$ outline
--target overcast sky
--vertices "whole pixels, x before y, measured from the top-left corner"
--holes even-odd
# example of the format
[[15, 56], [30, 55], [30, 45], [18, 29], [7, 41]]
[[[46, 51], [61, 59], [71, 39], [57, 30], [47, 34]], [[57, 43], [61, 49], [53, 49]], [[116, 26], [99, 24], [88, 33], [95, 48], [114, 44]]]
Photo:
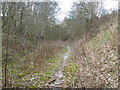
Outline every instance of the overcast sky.
[[[79, 0], [57, 0], [59, 3], [59, 7], [60, 5], [61, 10], [56, 17], [59, 18], [57, 19], [61, 21], [64, 20], [65, 16], [67, 16], [68, 12], [70, 11], [73, 4], [73, 2], [77, 1]], [[104, 8], [108, 10], [112, 9], [113, 8], [117, 8], [118, 6], [118, 1], [113, 0], [115, 1], [111, 0], [105, 0], [104, 3]]]

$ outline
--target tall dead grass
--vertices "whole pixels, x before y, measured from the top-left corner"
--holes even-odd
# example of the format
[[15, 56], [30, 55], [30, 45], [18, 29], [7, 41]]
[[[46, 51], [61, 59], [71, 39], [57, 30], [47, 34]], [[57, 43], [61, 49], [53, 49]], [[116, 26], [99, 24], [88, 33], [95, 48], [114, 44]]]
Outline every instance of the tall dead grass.
[[[118, 82], [118, 56], [118, 40], [117, 33], [115, 31], [114, 27], [112, 27], [105, 33], [108, 33], [109, 37], [107, 40], [102, 40], [103, 36], [102, 34], [106, 31], [104, 31], [100, 34], [98, 34], [94, 39], [90, 39], [94, 41], [93, 42], [86, 42], [86, 40], [85, 39], [81, 39], [77, 42], [74, 43], [73, 47], [74, 53], [73, 51], [74, 57], [74, 58], [79, 64], [79, 83], [77, 83], [77, 87], [95, 88], [95, 87], [100, 88], [98, 87], [107, 88], [117, 88]], [[100, 40], [104, 43], [98, 43], [101, 41], [99, 41]], [[96, 41], [97, 38], [99, 38], [98, 40], [96, 43]], [[95, 44], [92, 43], [94, 42], [95, 42]], [[97, 45], [98, 44], [100, 45]]]
[[59, 42], [50, 41], [50, 43], [48, 40], [47, 42], [43, 42], [38, 45], [35, 49], [29, 56], [30, 62], [33, 67], [37, 69], [36, 67], [41, 68], [45, 68], [43, 67], [47, 64], [48, 60], [54, 57], [58, 54], [59, 54], [63, 47], [61, 43]]

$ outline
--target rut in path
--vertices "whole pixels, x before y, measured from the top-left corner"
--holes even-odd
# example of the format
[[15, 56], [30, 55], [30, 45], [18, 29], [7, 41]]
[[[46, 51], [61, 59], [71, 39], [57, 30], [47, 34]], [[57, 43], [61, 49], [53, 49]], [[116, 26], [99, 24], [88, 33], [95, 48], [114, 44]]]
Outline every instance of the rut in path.
[[67, 46], [67, 51], [63, 56], [63, 61], [59, 63], [61, 63], [61, 65], [58, 71], [58, 72], [55, 73], [52, 78], [48, 83], [47, 86], [51, 86], [56, 87], [57, 85], [57, 87], [62, 84], [64, 83], [63, 77], [64, 77], [63, 73], [64, 69], [67, 64], [67, 59], [70, 55], [70, 46]]

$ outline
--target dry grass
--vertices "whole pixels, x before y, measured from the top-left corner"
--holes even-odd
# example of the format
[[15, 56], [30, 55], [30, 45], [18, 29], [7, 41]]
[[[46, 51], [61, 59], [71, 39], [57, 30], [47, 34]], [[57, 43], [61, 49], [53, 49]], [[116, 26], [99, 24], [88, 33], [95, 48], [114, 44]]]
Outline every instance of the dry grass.
[[[13, 56], [13, 60], [15, 61], [10, 60], [12, 61], [8, 63], [8, 69], [7, 80], [10, 80], [7, 83], [8, 87], [20, 87], [25, 86], [25, 87], [31, 84], [33, 84], [38, 85], [34, 87], [38, 87], [39, 84], [44, 81], [50, 77], [51, 76], [48, 76], [50, 72], [47, 71], [45, 72], [44, 71], [44, 68], [48, 68], [46, 67], [49, 66], [49, 62], [51, 61], [48, 61], [56, 57], [57, 55], [58, 57], [58, 54], [62, 52], [63, 48], [62, 43], [58, 41], [59, 42], [50, 41], [46, 41], [41, 43], [35, 48], [35, 49], [29, 52], [26, 52], [26, 54], [23, 54], [25, 55], [21, 57], [16, 54], [16, 57], [20, 58], [17, 60]], [[34, 81], [32, 81], [31, 77], [34, 77]], [[46, 75], [41, 74], [43, 73], [43, 71]], [[52, 67], [51, 65], [50, 70]], [[35, 85], [31, 86], [33, 85], [30, 86], [32, 87]], [[27, 51], [29, 51], [28, 49]], [[47, 75], [46, 73], [48, 73]], [[37, 81], [38, 83], [36, 83]], [[57, 62], [57, 59], [56, 60]], [[35, 75], [36, 74], [38, 75]], [[3, 77], [4, 79], [4, 76]], [[3, 82], [4, 84], [4, 81]]]
[[59, 53], [60, 53], [60, 52], [62, 49], [63, 48], [61, 43], [57, 42], [51, 42], [53, 41], [49, 42], [43, 42], [39, 44], [36, 48], [29, 56], [30, 63], [31, 63], [33, 67], [37, 69], [36, 67], [41, 68], [45, 66], [47, 64], [48, 60], [54, 57]]
[[74, 56], [75, 60], [79, 63], [79, 82], [77, 86], [80, 87], [84, 87], [88, 88], [92, 87], [92, 88], [96, 87], [117, 88], [118, 82], [118, 56], [118, 51], [117, 46], [118, 48], [117, 33], [115, 28], [114, 26], [110, 28], [109, 29], [108, 31], [104, 31], [99, 34], [94, 38], [90, 41], [88, 42], [84, 42], [87, 40], [83, 39], [79, 40], [79, 41], [74, 43], [73, 48], [74, 52]]

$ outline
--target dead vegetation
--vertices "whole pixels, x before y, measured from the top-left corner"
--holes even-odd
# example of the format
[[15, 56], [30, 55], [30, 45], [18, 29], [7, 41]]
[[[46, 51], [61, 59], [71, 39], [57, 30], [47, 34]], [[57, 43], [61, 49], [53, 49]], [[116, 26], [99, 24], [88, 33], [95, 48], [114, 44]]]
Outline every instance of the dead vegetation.
[[110, 26], [109, 30], [105, 31], [101, 31], [98, 35], [90, 40], [92, 41], [86, 42], [85, 37], [84, 39], [80, 39], [79, 41], [74, 43], [73, 47], [74, 53], [74, 58], [79, 64], [79, 84], [78, 82], [76, 86], [82, 88], [80, 87], [91, 88], [99, 87], [106, 88], [117, 88], [118, 82], [118, 51], [117, 46], [118, 48], [117, 38], [118, 40], [117, 34], [117, 30], [115, 26], [111, 27]]
[[59, 54], [62, 48], [63, 48], [61, 43], [59, 42], [44, 42], [40, 44], [36, 47], [35, 51], [30, 54], [29, 57], [31, 61], [31, 65], [32, 63], [35, 69], [37, 66], [40, 68], [44, 67], [47, 63], [49, 59], [54, 58], [58, 53], [59, 51]]
[[[31, 84], [35, 84], [33, 81], [37, 79], [34, 76], [34, 80], [31, 81], [31, 77], [33, 77], [34, 75], [32, 76], [30, 75], [35, 74], [37, 74], [37, 77], [39, 77], [39, 80], [38, 80], [40, 83], [44, 81], [42, 80], [46, 81], [45, 80], [51, 76], [49, 74], [49, 77], [47, 75], [47, 74], [46, 75], [42, 76], [43, 71], [44, 73], [44, 74], [46, 73], [50, 73], [48, 71], [44, 72], [44, 68], [48, 66], [50, 61], [48, 60], [52, 59], [60, 53], [61, 53], [61, 52], [63, 48], [62, 43], [58, 41], [59, 42], [49, 41], [51, 42], [47, 41], [45, 41], [43, 42], [36, 46], [37, 47], [33, 49], [35, 50], [29, 51], [29, 50], [28, 48], [24, 55], [22, 55], [22, 57], [20, 54], [22, 51], [20, 53], [16, 53], [16, 57], [14, 57], [12, 57], [12, 59], [16, 59], [16, 61], [12, 61], [8, 63], [8, 68], [10, 68], [6, 71], [8, 72], [7, 75], [7, 81], [8, 79], [7, 84], [8, 86], [6, 87], [18, 87], [22, 86], [25, 87]], [[18, 60], [15, 58], [18, 57], [19, 57], [20, 60]], [[12, 55], [14, 52], [11, 52]], [[40, 84], [38, 83], [37, 83], [38, 86]], [[39, 72], [39, 74], [37, 73], [35, 72]], [[30, 80], [29, 82], [27, 81]], [[15, 49], [13, 50], [15, 51]], [[25, 80], [25, 84], [24, 82]], [[36, 87], [38, 87], [37, 85]], [[27, 54], [29, 55], [26, 55]], [[20, 57], [21, 56], [21, 59]], [[44, 78], [41, 78], [42, 77]]]
[[[49, 82], [59, 69], [64, 66], [64, 71], [62, 68], [63, 74], [63, 79], [65, 80], [61, 87], [79, 87], [79, 88], [83, 87], [87, 88], [92, 87], [96, 87], [117, 88], [118, 74], [118, 53], [117, 46], [118, 48], [117, 38], [118, 40], [117, 33], [117, 28], [115, 24], [117, 20], [117, 11], [112, 10], [110, 15], [109, 10], [105, 10], [105, 9], [100, 2], [90, 3], [92, 2], [74, 2], [73, 6], [71, 6], [71, 10], [67, 12], [63, 20], [58, 20], [57, 15], [62, 11], [58, 2], [25, 2], [11, 2], [13, 3], [5, 2], [2, 3], [2, 16], [1, 14], [2, 21], [1, 26], [2, 24], [2, 56], [3, 84], [3, 88], [13, 87], [18, 88], [24, 87], [35, 88], [39, 88], [44, 87], [45, 84]], [[70, 46], [71, 51], [70, 52], [70, 56], [63, 61], [67, 60], [64, 65], [60, 65], [65, 62], [63, 62], [62, 54], [64, 54], [67, 50], [66, 46]], [[54, 80], [51, 81], [55, 82]]]

